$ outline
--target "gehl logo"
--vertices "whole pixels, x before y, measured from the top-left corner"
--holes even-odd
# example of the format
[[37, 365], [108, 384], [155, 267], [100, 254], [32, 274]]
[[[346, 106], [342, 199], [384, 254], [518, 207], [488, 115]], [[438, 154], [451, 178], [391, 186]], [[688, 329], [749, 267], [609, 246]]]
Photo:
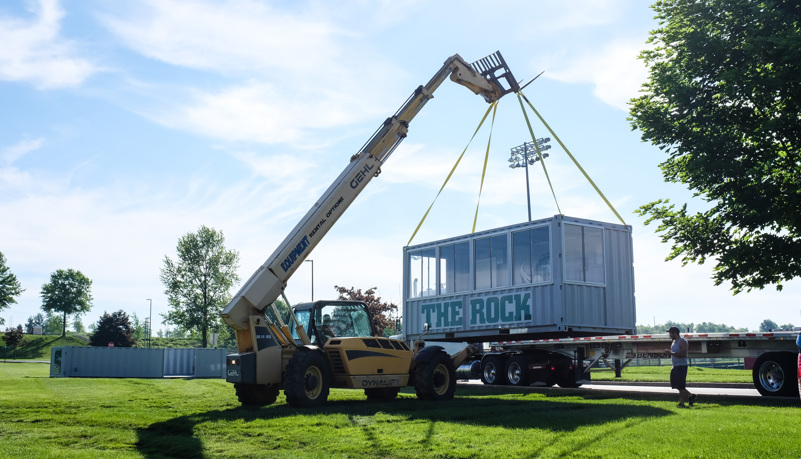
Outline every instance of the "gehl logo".
[[363, 169], [356, 174], [350, 183], [351, 188], [355, 189], [364, 179], [370, 173], [374, 166], [366, 164]]

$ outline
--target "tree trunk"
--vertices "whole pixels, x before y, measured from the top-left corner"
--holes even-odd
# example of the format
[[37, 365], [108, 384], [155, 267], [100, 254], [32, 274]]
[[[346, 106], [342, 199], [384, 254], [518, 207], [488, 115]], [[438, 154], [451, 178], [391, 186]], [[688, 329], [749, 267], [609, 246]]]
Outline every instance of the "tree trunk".
[[63, 315], [62, 332], [62, 338], [65, 338], [66, 332], [66, 310]]

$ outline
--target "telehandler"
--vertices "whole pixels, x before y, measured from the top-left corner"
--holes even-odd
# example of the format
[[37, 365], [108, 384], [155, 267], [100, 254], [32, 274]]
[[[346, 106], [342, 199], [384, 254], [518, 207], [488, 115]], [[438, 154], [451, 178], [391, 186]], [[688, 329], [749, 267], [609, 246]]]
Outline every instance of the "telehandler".
[[282, 295], [289, 278], [373, 177], [379, 174], [381, 166], [407, 135], [409, 124], [446, 78], [464, 86], [491, 103], [520, 88], [499, 51], [476, 62], [469, 64], [457, 54], [449, 58], [427, 84], [419, 86], [399, 110], [385, 121], [374, 134], [268, 259], [242, 287], [222, 313], [223, 320], [235, 330], [238, 352], [227, 357], [227, 381], [233, 383], [239, 400], [245, 406], [264, 406], [273, 403], [282, 388], [290, 405], [302, 407], [322, 405], [326, 402], [331, 387], [363, 389], [369, 399], [391, 399], [396, 397], [401, 387], [414, 386], [418, 397], [427, 400], [452, 399], [455, 389], [455, 368], [470, 355], [470, 347], [452, 356], [439, 346], [426, 346], [423, 340], [416, 340], [410, 348], [404, 341], [375, 336], [367, 306], [363, 303], [347, 301], [319, 301], [296, 305], [283, 315], [273, 303]]

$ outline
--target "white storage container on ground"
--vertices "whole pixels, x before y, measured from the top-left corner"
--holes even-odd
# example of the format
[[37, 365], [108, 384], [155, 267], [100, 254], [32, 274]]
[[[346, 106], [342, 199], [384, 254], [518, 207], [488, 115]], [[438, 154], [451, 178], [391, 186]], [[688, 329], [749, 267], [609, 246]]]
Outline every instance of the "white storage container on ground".
[[425, 323], [429, 325], [428, 340], [485, 342], [499, 340], [587, 336], [633, 333], [636, 321], [631, 226], [621, 225], [558, 215], [554, 217], [404, 248], [403, 327], [407, 339], [417, 339], [423, 332]]

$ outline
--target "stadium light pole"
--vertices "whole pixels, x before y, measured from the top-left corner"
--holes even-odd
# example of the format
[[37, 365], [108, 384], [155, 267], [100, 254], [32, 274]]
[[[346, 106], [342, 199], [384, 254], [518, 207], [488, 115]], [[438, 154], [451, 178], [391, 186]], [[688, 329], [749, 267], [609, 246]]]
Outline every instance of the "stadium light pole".
[[[511, 148], [511, 156], [508, 161], [511, 163], [508, 167], [513, 168], [525, 167], [526, 176], [527, 202], [528, 206], [528, 221], [531, 222], [531, 214], [530, 191], [528, 166], [540, 160], [540, 156], [536, 154], [536, 149], [533, 142], [524, 142], [524, 144]], [[548, 150], [552, 147], [546, 144], [552, 139], [546, 137], [537, 140], [537, 145], [541, 152]], [[543, 159], [549, 156], [546, 152], [541, 155]]]

